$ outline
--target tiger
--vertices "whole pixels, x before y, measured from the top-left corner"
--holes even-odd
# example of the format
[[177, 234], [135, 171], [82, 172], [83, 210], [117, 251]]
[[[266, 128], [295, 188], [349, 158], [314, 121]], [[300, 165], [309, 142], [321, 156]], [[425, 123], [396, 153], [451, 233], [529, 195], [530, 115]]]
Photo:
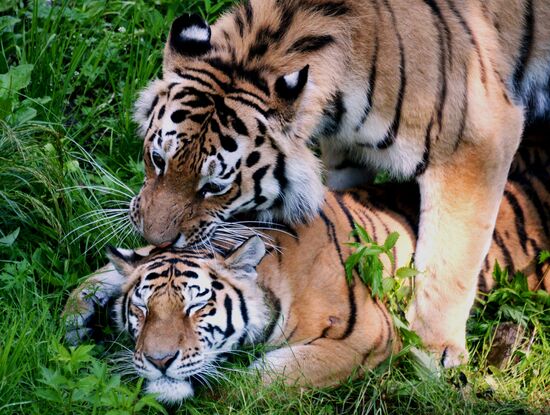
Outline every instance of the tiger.
[[[173, 21], [164, 50], [162, 76], [145, 87], [136, 103], [135, 118], [144, 141], [145, 182], [129, 208], [131, 221], [148, 242], [157, 246], [190, 246], [211, 238], [218, 227], [238, 215], [297, 226], [313, 221], [324, 202], [324, 182], [333, 190], [342, 190], [370, 180], [376, 170], [383, 169], [395, 178], [416, 180], [420, 190], [420, 222], [415, 264], [422, 272], [415, 286], [415, 301], [407, 313], [413, 327], [434, 354], [445, 357], [444, 367], [454, 366], [468, 359], [465, 341], [466, 321], [475, 296], [477, 278], [487, 253], [512, 158], [518, 148], [524, 124], [548, 115], [550, 104], [550, 3], [540, 0], [249, 0], [235, 6], [211, 26], [197, 14], [183, 15]], [[320, 148], [321, 161], [310, 147]]]
[[[318, 215], [307, 224], [268, 230], [265, 236], [271, 242], [266, 250], [259, 236], [253, 236], [236, 249], [218, 252], [208, 249], [208, 245], [189, 247], [144, 248], [138, 251], [113, 248], [109, 249], [110, 264], [89, 279], [72, 293], [65, 311], [68, 325], [67, 340], [74, 342], [91, 333], [95, 302], [104, 305], [116, 299], [115, 319], [120, 330], [129, 333], [135, 342], [133, 362], [137, 373], [148, 380], [147, 391], [157, 393], [161, 401], [174, 402], [193, 396], [192, 379], [214, 372], [219, 359], [246, 343], [264, 344], [275, 348], [252, 364], [252, 370], [258, 370], [266, 385], [279, 378], [289, 385], [322, 387], [335, 385], [353, 375], [360, 376], [399, 350], [400, 344], [392, 318], [384, 302], [373, 296], [369, 288], [354, 275], [350, 284], [346, 279], [346, 259], [352, 252], [350, 234], [356, 223], [362, 225], [374, 241], [384, 241], [391, 232], [398, 232], [400, 236], [392, 250], [395, 260], [393, 264], [381, 257], [389, 274], [410, 263], [417, 240], [419, 190], [411, 184], [390, 184], [343, 192], [327, 192], [323, 206]], [[492, 268], [495, 263], [525, 273], [530, 289], [550, 291], [550, 264], [540, 265], [533, 259], [550, 245], [549, 218], [550, 212], [550, 160], [543, 152], [530, 150], [521, 152], [513, 166], [500, 210], [491, 248], [479, 276], [478, 287], [483, 292], [493, 288]], [[245, 228], [238, 230], [246, 237]]]

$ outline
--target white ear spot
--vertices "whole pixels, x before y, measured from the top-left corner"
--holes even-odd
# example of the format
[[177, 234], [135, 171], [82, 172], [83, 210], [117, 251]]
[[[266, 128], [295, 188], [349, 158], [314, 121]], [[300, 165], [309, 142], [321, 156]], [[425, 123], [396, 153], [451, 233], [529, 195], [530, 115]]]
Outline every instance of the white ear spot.
[[209, 40], [209, 32], [208, 28], [205, 28], [197, 26], [193, 26], [185, 28], [181, 31], [180, 36], [181, 40], [185, 41], [189, 41], [206, 42]]
[[284, 79], [289, 89], [292, 89], [296, 87], [298, 83], [299, 79], [300, 71], [295, 72], [284, 76]]
[[126, 258], [130, 258], [134, 255], [134, 251], [130, 249], [116, 248], [116, 249], [120, 254], [122, 256]]

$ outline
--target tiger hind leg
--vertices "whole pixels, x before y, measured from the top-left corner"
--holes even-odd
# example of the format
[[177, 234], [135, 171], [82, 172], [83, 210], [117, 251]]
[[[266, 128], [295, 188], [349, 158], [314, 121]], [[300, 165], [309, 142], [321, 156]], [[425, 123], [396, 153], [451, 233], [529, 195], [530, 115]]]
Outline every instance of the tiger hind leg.
[[344, 341], [327, 338], [320, 338], [311, 343], [292, 345], [268, 352], [265, 356], [252, 364], [251, 369], [259, 371], [264, 384], [268, 385], [279, 380], [290, 386], [304, 386], [323, 387], [333, 385], [349, 377], [362, 362], [362, 356]]

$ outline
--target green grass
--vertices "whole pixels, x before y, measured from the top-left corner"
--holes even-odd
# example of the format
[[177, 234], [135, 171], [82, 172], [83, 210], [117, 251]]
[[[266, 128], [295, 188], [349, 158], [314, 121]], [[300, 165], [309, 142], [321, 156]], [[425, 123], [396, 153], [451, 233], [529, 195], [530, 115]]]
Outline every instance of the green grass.
[[[130, 115], [137, 91], [160, 72], [162, 47], [172, 18], [188, 10], [199, 10], [212, 21], [230, 1], [171, 2], [167, 1], [52, 1], [53, 7], [42, 1], [4, 1], [0, 3], [0, 75], [0, 122], [0, 334], [0, 414], [18, 413], [156, 413], [151, 399], [140, 400], [138, 379], [115, 374], [117, 367], [104, 347], [82, 348], [70, 352], [62, 347], [63, 327], [60, 315], [69, 291], [86, 275], [104, 263], [103, 247], [107, 243], [131, 247], [143, 243], [122, 220], [130, 195], [138, 190], [142, 181], [141, 144]], [[337, 388], [293, 392], [281, 387], [259, 388], [257, 378], [228, 370], [228, 379], [203, 390], [175, 411], [181, 413], [305, 413], [309, 414], [336, 413], [491, 413], [499, 414], [538, 413], [548, 409], [550, 389], [548, 309], [548, 303], [540, 309], [541, 299], [531, 298], [516, 302], [515, 313], [500, 313], [493, 307], [503, 299], [498, 297], [478, 311], [472, 323], [470, 342], [474, 352], [472, 363], [461, 371], [451, 371], [438, 377], [427, 374], [407, 358], [378, 369], [365, 379], [350, 381]], [[537, 331], [528, 352], [517, 351], [515, 360], [503, 369], [487, 367], [485, 356], [491, 341], [492, 327], [501, 319], [516, 319], [519, 313], [528, 332]], [[233, 369], [246, 367], [246, 356], [234, 364]], [[469, 380], [463, 386], [463, 374]]]

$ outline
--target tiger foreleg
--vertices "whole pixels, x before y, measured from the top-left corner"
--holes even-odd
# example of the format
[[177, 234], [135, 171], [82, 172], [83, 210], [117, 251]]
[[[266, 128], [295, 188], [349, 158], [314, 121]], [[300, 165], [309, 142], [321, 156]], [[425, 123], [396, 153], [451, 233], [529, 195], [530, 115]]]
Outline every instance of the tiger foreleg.
[[488, 251], [509, 167], [519, 139], [519, 132], [516, 138], [500, 141], [500, 146], [490, 145], [484, 146], [463, 142], [448, 162], [430, 166], [418, 179], [421, 195], [421, 207], [419, 235], [415, 257], [415, 265], [422, 273], [416, 277], [414, 302], [408, 311], [408, 318], [412, 328], [419, 334], [427, 348], [438, 354], [444, 367], [452, 367], [467, 361], [466, 338], [466, 322], [475, 298], [478, 277], [482, 263]]
[[63, 314], [65, 320], [66, 330], [65, 340], [70, 344], [75, 345], [87, 338], [91, 336], [92, 330], [89, 323], [92, 321], [97, 308], [102, 308], [106, 306], [110, 299], [119, 295], [125, 280], [123, 276], [118, 273], [110, 263], [98, 270], [88, 278], [78, 287], [72, 291], [67, 301]]

